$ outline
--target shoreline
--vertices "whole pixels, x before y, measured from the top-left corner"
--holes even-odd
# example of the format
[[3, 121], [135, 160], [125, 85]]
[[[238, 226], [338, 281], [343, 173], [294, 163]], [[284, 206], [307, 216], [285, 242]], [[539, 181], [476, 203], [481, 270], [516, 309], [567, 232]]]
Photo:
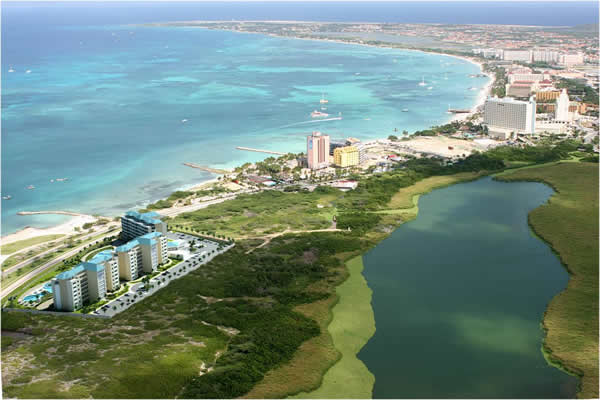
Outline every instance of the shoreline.
[[[211, 28], [200, 26], [167, 26], [159, 24], [152, 24], [149, 26], [180, 28], [192, 28], [219, 31], [234, 32], [234, 33], [259, 35], [286, 39], [328, 42], [347, 45], [352, 45], [392, 50], [421, 52], [425, 54], [438, 55], [456, 58], [471, 63], [479, 68], [481, 74], [486, 75], [489, 79], [485, 86], [480, 89], [476, 102], [470, 109], [469, 113], [454, 114], [447, 122], [459, 121], [463, 121], [474, 115], [480, 107], [484, 104], [487, 97], [491, 94], [491, 90], [495, 81], [495, 75], [484, 72], [482, 61], [475, 58], [466, 56], [413, 48], [395, 47], [391, 46], [391, 43], [378, 45], [366, 43], [360, 43], [338, 39], [331, 39], [323, 37], [303, 37], [280, 35], [272, 33], [267, 33], [243, 31], [234, 30], [234, 29]], [[247, 21], [250, 22], [258, 22], [273, 23], [278, 21]], [[188, 23], [193, 22], [204, 22], [202, 21], [187, 21]], [[281, 21], [281, 23], [289, 23], [286, 21]], [[223, 21], [227, 23], [232, 21]]]
[[[416, 49], [402, 48], [392, 47], [388, 45], [376, 45], [365, 43], [355, 43], [337, 39], [317, 38], [308, 38], [279, 35], [268, 33], [238, 31], [230, 29], [215, 29], [204, 27], [189, 27], [210, 30], [216, 30], [247, 34], [251, 34], [297, 40], [304, 40], [330, 42], [347, 45], [352, 45], [404, 51], [414, 51], [427, 54], [438, 55], [457, 58], [475, 65], [479, 68], [481, 72], [489, 77], [490, 81], [481, 89], [476, 102], [470, 109], [470, 113], [457, 114], [453, 115], [446, 123], [465, 120], [474, 115], [479, 107], [483, 104], [493, 85], [495, 78], [483, 71], [483, 64], [477, 60], [469, 57]], [[80, 226], [89, 221], [82, 222], [75, 217], [62, 223], [44, 228], [38, 228], [26, 226], [5, 236], [0, 237], [0, 240], [3, 244], [26, 239], [47, 234], [53, 234], [55, 229], [58, 233], [70, 234], [74, 234], [74, 226]], [[210, 179], [184, 185], [174, 191], [195, 191], [200, 190], [219, 181], [216, 177]], [[166, 199], [169, 196], [159, 198], [155, 200], [143, 200], [139, 207], [143, 208], [147, 205], [157, 201]], [[80, 213], [72, 213], [65, 211], [53, 211], [54, 214], [76, 215], [85, 216], [88, 214]], [[34, 211], [23, 215], [46, 214], [50, 212]], [[161, 23], [143, 26], [164, 27]], [[173, 209], [173, 207], [161, 210], [162, 211]], [[70, 228], [70, 232], [63, 233]], [[13, 239], [18, 236], [20, 239]]]

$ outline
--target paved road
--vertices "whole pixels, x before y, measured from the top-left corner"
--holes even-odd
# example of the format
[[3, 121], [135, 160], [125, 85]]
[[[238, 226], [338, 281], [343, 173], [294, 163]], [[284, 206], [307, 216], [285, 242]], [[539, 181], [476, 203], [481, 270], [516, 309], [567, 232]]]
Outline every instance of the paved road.
[[[10, 284], [5, 287], [2, 287], [1, 298], [3, 298], [19, 287], [24, 284], [29, 280], [49, 269], [66, 259], [76, 254], [88, 244], [84, 244], [73, 249], [56, 258], [55, 258], [24, 275], [14, 282]], [[98, 240], [102, 240], [104, 237], [113, 235], [118, 233], [120, 231], [113, 231], [108, 233], [107, 233], [98, 238]], [[96, 231], [95, 234], [99, 234]]]
[[41, 246], [51, 244], [65, 240], [65, 237], [61, 237], [56, 239], [48, 241], [42, 243], [38, 243], [21, 249], [14, 252], [8, 254], [4, 254], [0, 255], [0, 265], [7, 259], [12, 256], [18, 254], [30, 251]]
[[[4, 276], [23, 267], [28, 265], [34, 261], [39, 259], [44, 256], [57, 250], [61, 246], [56, 246], [40, 253], [13, 266], [2, 271], [2, 276]], [[80, 240], [85, 240], [89, 238], [109, 231], [113, 227], [118, 227], [118, 225], [110, 225], [105, 228], [83, 236], [77, 239]], [[57, 240], [65, 240], [65, 238], [61, 238]], [[10, 255], [16, 254], [16, 253], [16, 252]], [[35, 245], [40, 246], [41, 244]]]

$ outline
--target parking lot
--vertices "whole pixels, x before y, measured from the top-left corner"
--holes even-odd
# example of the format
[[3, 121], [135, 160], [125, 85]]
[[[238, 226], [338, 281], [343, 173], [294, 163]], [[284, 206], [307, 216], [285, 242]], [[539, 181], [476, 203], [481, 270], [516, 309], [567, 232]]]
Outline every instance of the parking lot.
[[[136, 303], [165, 287], [173, 280], [180, 278], [199, 268], [210, 261], [215, 257], [227, 251], [235, 245], [233, 243], [219, 251], [218, 249], [219, 243], [191, 235], [175, 232], [169, 232], [167, 235], [169, 239], [181, 241], [182, 243], [180, 247], [176, 252], [182, 254], [184, 258], [180, 263], [150, 279], [148, 287], [142, 282], [136, 282], [131, 285], [128, 292], [104, 305], [95, 311], [94, 314], [111, 317], [127, 309]], [[193, 250], [190, 249], [190, 243], [193, 239], [195, 245]]]

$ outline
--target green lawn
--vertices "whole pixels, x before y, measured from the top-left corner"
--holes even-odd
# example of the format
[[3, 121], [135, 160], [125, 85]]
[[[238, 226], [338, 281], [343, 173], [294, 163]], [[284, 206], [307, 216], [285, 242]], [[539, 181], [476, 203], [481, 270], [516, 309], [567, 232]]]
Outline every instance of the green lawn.
[[49, 241], [57, 239], [66, 235], [56, 234], [54, 235], [47, 235], [39, 236], [32, 238], [18, 241], [3, 245], [0, 248], [0, 253], [4, 255], [11, 254], [24, 248]]
[[566, 290], [555, 296], [548, 306], [542, 325], [547, 331], [544, 347], [547, 358], [553, 363], [581, 376], [581, 389], [579, 396], [583, 398], [598, 398], [598, 351], [598, 282], [598, 218], [598, 164], [567, 162], [512, 171], [503, 174], [496, 178], [507, 181], [540, 181], [550, 184], [556, 191], [547, 203], [530, 212], [529, 222], [536, 234], [549, 243], [557, 253], [570, 274], [570, 279]]
[[336, 289], [340, 300], [333, 309], [333, 319], [328, 329], [333, 339], [334, 346], [341, 354], [341, 359], [326, 372], [321, 385], [317, 390], [307, 393], [300, 393], [294, 398], [314, 398], [318, 399], [335, 398], [371, 398], [375, 377], [356, 356], [359, 351], [375, 333], [375, 324], [374, 315], [371, 305], [371, 298], [372, 292], [362, 274], [364, 268], [361, 255], [350, 260], [346, 263], [349, 273], [348, 279]]

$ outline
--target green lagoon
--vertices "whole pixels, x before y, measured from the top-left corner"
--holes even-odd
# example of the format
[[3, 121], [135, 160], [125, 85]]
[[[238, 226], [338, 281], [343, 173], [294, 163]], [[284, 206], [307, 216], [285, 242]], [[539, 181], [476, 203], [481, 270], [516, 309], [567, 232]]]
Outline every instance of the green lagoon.
[[577, 379], [547, 364], [541, 349], [544, 333], [540, 325], [547, 303], [567, 285], [568, 274], [548, 245], [533, 235], [527, 223], [527, 213], [547, 201], [553, 190], [542, 183], [504, 183], [485, 178], [437, 190], [420, 198], [418, 217], [400, 227], [388, 238], [364, 256], [365, 269], [363, 273], [373, 293], [373, 304], [377, 332], [357, 355], [375, 376], [373, 398], [562, 398], [575, 396]]

